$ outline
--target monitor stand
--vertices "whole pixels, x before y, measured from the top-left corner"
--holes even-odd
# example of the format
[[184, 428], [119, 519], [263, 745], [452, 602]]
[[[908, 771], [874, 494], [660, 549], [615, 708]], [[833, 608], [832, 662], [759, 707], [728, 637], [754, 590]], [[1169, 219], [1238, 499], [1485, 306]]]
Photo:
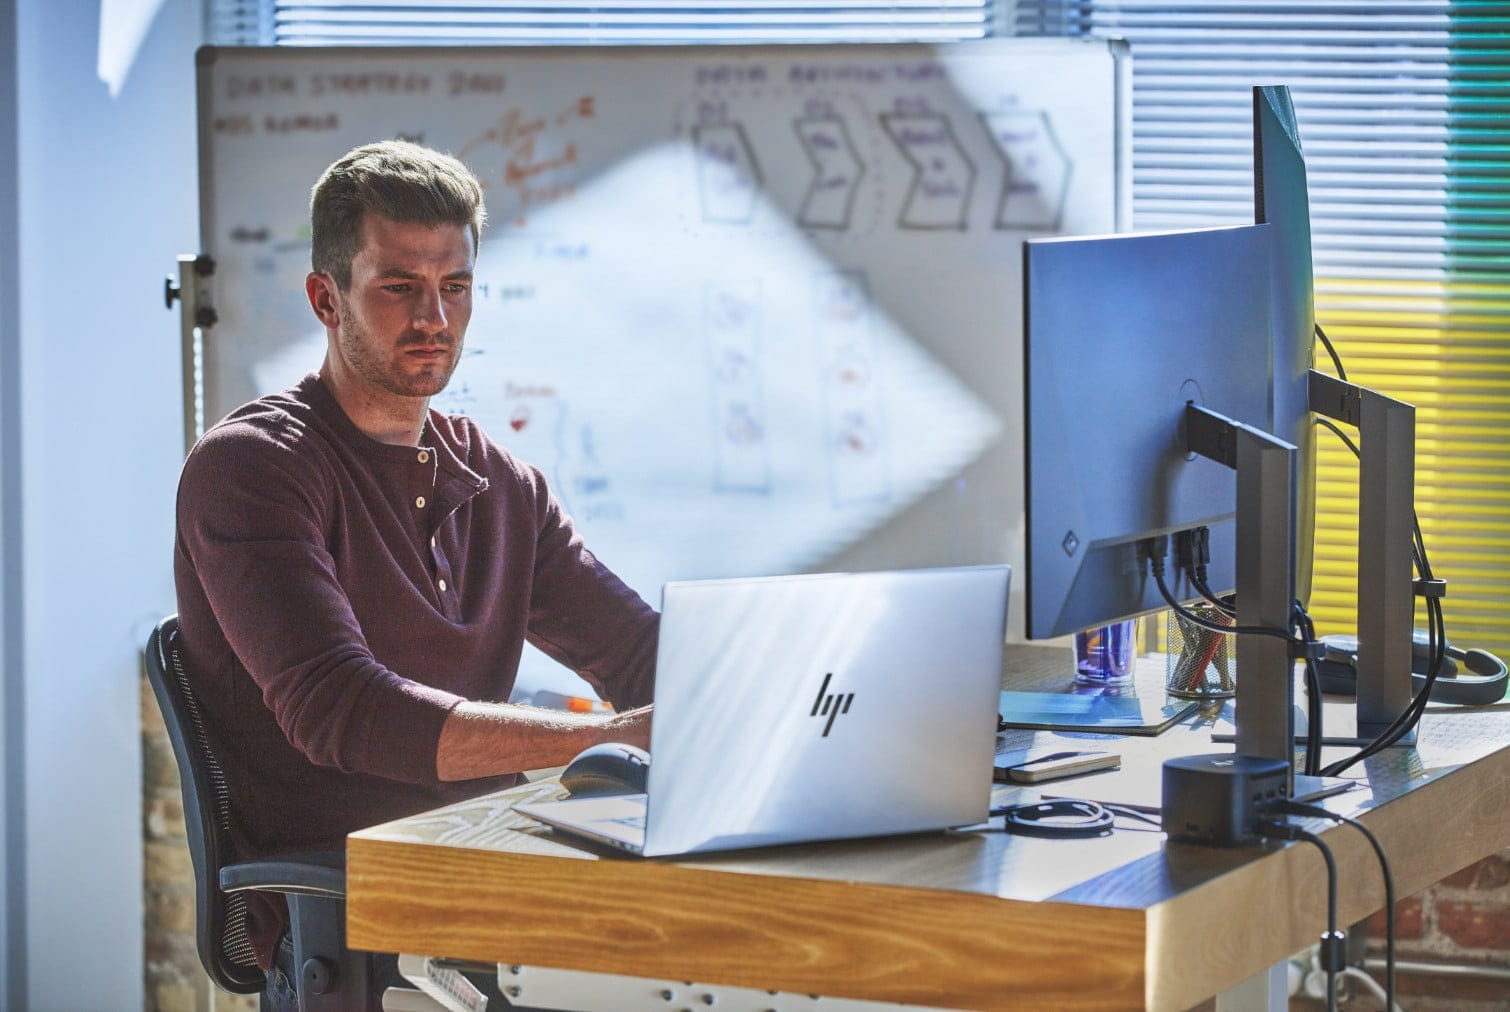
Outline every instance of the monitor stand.
[[[1352, 702], [1324, 696], [1322, 717], [1323, 733], [1320, 744], [1324, 747], [1331, 746], [1360, 747], [1372, 743], [1376, 738], [1363, 736], [1356, 728], [1357, 708]], [[1293, 708], [1294, 745], [1308, 745], [1308, 719], [1305, 706], [1298, 704]], [[1236, 708], [1234, 703], [1231, 722], [1235, 730], [1218, 729], [1213, 731], [1212, 740], [1217, 743], [1235, 743]], [[1408, 748], [1416, 744], [1416, 729], [1412, 728], [1395, 743], [1395, 747]]]
[[[1340, 746], [1361, 747], [1371, 744], [1387, 726], [1359, 725], [1360, 708], [1351, 701], [1334, 696], [1330, 697], [1323, 695], [1321, 746]], [[1395, 742], [1395, 747], [1407, 748], [1416, 745], [1416, 728], [1412, 729]], [[1306, 727], [1303, 708], [1300, 708], [1301, 719], [1297, 721], [1296, 742], [1302, 744], [1306, 742]]]
[[1295, 774], [1291, 796], [1294, 801], [1310, 803], [1345, 792], [1356, 785], [1355, 781], [1336, 777], [1325, 777]]
[[1412, 639], [1414, 623], [1414, 591], [1411, 550], [1414, 522], [1415, 406], [1313, 370], [1309, 374], [1309, 407], [1315, 412], [1358, 428], [1360, 445], [1357, 574], [1356, 736], [1344, 743], [1366, 744], [1378, 738], [1408, 706], [1412, 698]]
[[[1185, 412], [1187, 449], [1234, 469], [1237, 477], [1236, 548], [1236, 625], [1289, 631], [1295, 598], [1295, 479], [1297, 448], [1288, 442], [1191, 402]], [[1289, 789], [1294, 792], [1294, 683], [1289, 637], [1248, 634], [1237, 636], [1236, 651], [1235, 746], [1239, 754], [1284, 760], [1289, 768]]]

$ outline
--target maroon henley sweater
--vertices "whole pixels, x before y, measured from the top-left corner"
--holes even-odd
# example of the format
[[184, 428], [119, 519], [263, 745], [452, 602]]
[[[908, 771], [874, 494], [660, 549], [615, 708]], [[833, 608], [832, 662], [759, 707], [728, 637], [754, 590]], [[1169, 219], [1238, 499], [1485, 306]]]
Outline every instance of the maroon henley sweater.
[[[252, 401], [209, 430], [188, 456], [178, 490], [175, 575], [184, 657], [229, 785], [239, 859], [308, 850], [341, 850], [350, 831], [511, 785], [514, 775], [444, 784], [436, 776], [436, 750], [446, 714], [461, 700], [507, 701], [525, 639], [581, 675], [601, 696], [622, 710], [651, 702], [658, 615], [589, 553], [538, 471], [510, 456], [468, 418], [429, 412], [420, 448], [379, 443], [358, 430], [315, 374], [288, 391]], [[252, 903], [248, 932], [264, 966], [286, 922], [282, 901]]]

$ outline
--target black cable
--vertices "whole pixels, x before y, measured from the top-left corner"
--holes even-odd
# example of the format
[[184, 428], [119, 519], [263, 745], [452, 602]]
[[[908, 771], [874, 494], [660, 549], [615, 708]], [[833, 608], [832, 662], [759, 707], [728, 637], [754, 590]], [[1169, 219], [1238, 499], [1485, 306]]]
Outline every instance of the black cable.
[[1103, 807], [1110, 811], [1117, 817], [1123, 817], [1146, 823], [1163, 832], [1163, 824], [1160, 818], [1147, 812], [1141, 811], [1126, 805], [1102, 802]]
[[1395, 910], [1395, 892], [1392, 874], [1386, 855], [1376, 836], [1361, 822], [1319, 806], [1295, 801], [1287, 801], [1271, 806], [1270, 810], [1323, 818], [1351, 826], [1365, 836], [1374, 851], [1382, 874], [1385, 898], [1386, 942], [1386, 1012], [1393, 1012], [1395, 1005], [1394, 1000], [1396, 971]]
[[1347, 381], [1346, 373], [1339, 356], [1331, 342], [1325, 333], [1319, 322], [1313, 321], [1314, 332], [1316, 337], [1320, 340], [1332, 360], [1340, 380]]
[[1327, 845], [1315, 834], [1289, 823], [1279, 821], [1262, 824], [1260, 833], [1287, 840], [1302, 840], [1315, 846], [1321, 852], [1326, 864], [1328, 879], [1327, 929], [1321, 938], [1319, 948], [1320, 961], [1327, 975], [1327, 988], [1326, 1005], [1328, 1012], [1335, 1012], [1337, 1005], [1336, 983], [1338, 971], [1345, 966], [1344, 936], [1337, 930], [1337, 907], [1338, 875], [1335, 859]]
[[[1433, 682], [1445, 660], [1448, 641], [1439, 597], [1429, 596], [1425, 599], [1428, 618], [1428, 680]], [[1418, 575], [1423, 581], [1435, 581], [1418, 515], [1413, 509], [1412, 517], [1413, 557]]]
[[1429, 561], [1423, 534], [1419, 521], [1418, 515], [1413, 509], [1413, 535], [1414, 549], [1421, 572], [1421, 576], [1425, 579], [1434, 579]]
[[1164, 578], [1165, 560], [1160, 556], [1150, 554], [1149, 559], [1153, 576], [1161, 595], [1173, 610], [1193, 624], [1206, 629], [1222, 633], [1248, 635], [1266, 635], [1292, 641], [1292, 637], [1289, 631], [1271, 627], [1249, 626], [1232, 626], [1222, 625], [1191, 612], [1177, 601], [1168, 587]]
[[[1304, 773], [1309, 776], [1320, 776], [1320, 752], [1322, 741], [1323, 706], [1319, 672], [1313, 652], [1307, 649], [1304, 660], [1304, 669], [1307, 698], [1307, 734]], [[1316, 642], [1314, 623], [1303, 605], [1298, 600], [1295, 604], [1295, 619], [1300, 628], [1300, 635], [1308, 645]]]
[[1112, 830], [1115, 816], [1110, 809], [1096, 802], [1071, 799], [1060, 799], [1005, 806], [992, 809], [988, 815], [1004, 817], [1004, 831], [1017, 834], [1054, 838], [1073, 838], [1103, 835]]
[[[1277, 630], [1257, 627], [1242, 627], [1235, 625], [1236, 611], [1235, 602], [1220, 600], [1206, 582], [1204, 563], [1192, 562], [1184, 570], [1191, 585], [1207, 602], [1233, 618], [1234, 625], [1224, 625], [1204, 618], [1182, 607], [1173, 597], [1163, 579], [1163, 557], [1150, 552], [1151, 568], [1161, 594], [1176, 613], [1199, 627], [1220, 634], [1231, 634], [1255, 632], [1271, 635], [1280, 635], [1294, 646], [1297, 635], [1308, 646], [1316, 642], [1314, 624], [1300, 601], [1293, 602], [1290, 618], [1293, 630], [1280, 634]], [[1312, 649], [1304, 650], [1307, 696], [1307, 732], [1305, 773], [1312, 776], [1319, 775], [1323, 715], [1319, 678]], [[1194, 540], [1206, 536], [1207, 529], [1201, 528], [1189, 533]], [[1199, 557], [1200, 551], [1191, 551], [1193, 556]]]
[[1426, 605], [1429, 621], [1430, 661], [1423, 686], [1406, 707], [1379, 736], [1352, 756], [1332, 764], [1322, 771], [1323, 776], [1337, 776], [1358, 762], [1371, 757], [1396, 744], [1418, 723], [1430, 698], [1430, 692], [1437, 679], [1445, 652], [1445, 636], [1443, 630], [1440, 600], [1435, 598], [1426, 598]]
[[[1236, 613], [1235, 605], [1232, 601], [1216, 595], [1207, 582], [1206, 573], [1192, 570], [1186, 572], [1192, 587], [1213, 607], [1230, 616], [1235, 617]], [[1203, 565], [1199, 570], [1205, 570]]]
[[1361, 457], [1361, 450], [1353, 440], [1338, 426], [1328, 419], [1318, 415], [1315, 419], [1316, 424], [1328, 429], [1335, 434], [1356, 457]]
[[[1224, 598], [1218, 596], [1210, 587], [1208, 581], [1209, 541], [1210, 532], [1208, 527], [1202, 526], [1187, 533], [1188, 556], [1185, 560], [1185, 569], [1191, 584], [1209, 604], [1226, 614], [1236, 618], [1235, 598], [1231, 596]], [[1180, 555], [1177, 551], [1177, 565], [1180, 565]]]
[[[1427, 681], [1433, 684], [1446, 658], [1448, 642], [1440, 597], [1428, 595], [1425, 599], [1428, 618], [1428, 660]], [[1432, 582], [1436, 580], [1429, 558], [1418, 515], [1413, 509], [1413, 556], [1419, 577], [1424, 581]], [[1424, 703], [1420, 706], [1424, 711]]]

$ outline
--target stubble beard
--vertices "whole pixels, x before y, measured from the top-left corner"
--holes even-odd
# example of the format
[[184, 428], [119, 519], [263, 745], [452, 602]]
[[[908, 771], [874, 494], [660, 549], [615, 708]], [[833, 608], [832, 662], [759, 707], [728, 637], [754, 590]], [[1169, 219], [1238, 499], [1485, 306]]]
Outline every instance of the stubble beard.
[[[460, 359], [460, 341], [447, 335], [430, 338], [412, 333], [400, 341], [385, 361], [381, 349], [376, 348], [369, 333], [361, 323], [348, 315], [342, 320], [338, 334], [338, 342], [344, 358], [363, 380], [395, 396], [415, 398], [428, 398], [440, 393], [448, 384]], [[407, 347], [434, 343], [446, 346], [453, 352], [443, 370], [409, 374], [400, 368]]]

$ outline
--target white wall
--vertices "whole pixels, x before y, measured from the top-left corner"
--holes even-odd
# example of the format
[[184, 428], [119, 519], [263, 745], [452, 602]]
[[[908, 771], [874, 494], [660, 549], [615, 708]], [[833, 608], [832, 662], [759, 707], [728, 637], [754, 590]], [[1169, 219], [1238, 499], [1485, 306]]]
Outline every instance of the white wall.
[[[24, 719], [20, 724], [24, 798], [24, 954], [25, 1006], [33, 1010], [132, 1009], [142, 1004], [142, 871], [138, 681], [140, 649], [154, 620], [174, 608], [171, 575], [172, 505], [181, 449], [176, 317], [164, 309], [161, 287], [179, 252], [193, 252], [197, 233], [193, 53], [202, 36], [200, 0], [164, 0], [115, 99], [96, 75], [100, 7], [151, 8], [156, 0], [15, 0], [17, 73], [21, 542], [20, 629], [5, 629], [7, 643], [19, 634]], [[6, 545], [6, 565], [18, 548]]]
[[19, 459], [16, 447], [18, 407], [17, 354], [16, 244], [13, 239], [17, 226], [15, 87], [16, 73], [15, 14], [13, 4], [0, 4], [0, 1008], [20, 1006], [21, 977], [11, 969], [19, 964], [20, 926], [24, 893], [20, 860], [23, 838], [20, 733], [22, 703], [18, 635], [11, 632], [19, 626], [19, 556], [12, 546], [18, 545]]

